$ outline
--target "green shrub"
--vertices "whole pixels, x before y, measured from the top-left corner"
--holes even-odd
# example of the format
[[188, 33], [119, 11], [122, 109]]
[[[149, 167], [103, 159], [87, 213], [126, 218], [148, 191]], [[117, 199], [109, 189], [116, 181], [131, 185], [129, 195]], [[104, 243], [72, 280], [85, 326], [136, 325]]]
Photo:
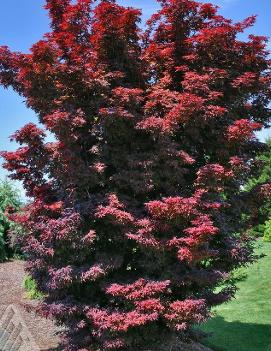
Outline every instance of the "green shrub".
[[44, 298], [44, 295], [38, 290], [36, 281], [31, 277], [27, 275], [26, 275], [23, 282], [23, 286], [26, 291], [26, 296], [28, 299], [35, 300], [39, 300]]
[[[11, 182], [6, 180], [1, 182], [0, 183], [0, 262], [4, 261], [15, 253], [19, 254], [18, 253], [18, 248], [12, 247], [12, 245], [9, 245], [9, 240], [8, 233], [10, 229], [14, 229], [14, 225], [9, 221], [5, 213], [8, 207], [12, 207], [14, 211], [18, 211], [21, 205], [19, 194], [17, 190], [16, 190]], [[19, 234], [21, 233], [17, 232], [19, 236]]]
[[264, 234], [263, 240], [266, 242], [271, 242], [271, 220], [270, 218], [267, 222], [266, 220]]
[[5, 231], [5, 228], [3, 224], [2, 225], [3, 220], [3, 216], [0, 212], [0, 262], [1, 262], [6, 259], [5, 241], [4, 235]]
[[264, 224], [260, 224], [252, 228], [249, 232], [250, 236], [251, 236], [255, 238], [262, 238], [264, 235], [264, 233], [266, 229], [266, 225]]

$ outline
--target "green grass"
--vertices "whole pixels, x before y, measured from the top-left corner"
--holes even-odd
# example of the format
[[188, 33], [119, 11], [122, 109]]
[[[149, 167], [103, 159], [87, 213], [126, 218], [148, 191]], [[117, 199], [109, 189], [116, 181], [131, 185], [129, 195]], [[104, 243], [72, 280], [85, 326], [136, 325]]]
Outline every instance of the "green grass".
[[204, 343], [215, 351], [271, 351], [271, 243], [261, 243], [260, 247], [256, 250], [260, 253], [264, 253], [266, 256], [253, 265], [246, 269], [247, 278], [238, 283], [238, 291], [235, 299], [230, 302], [217, 307], [214, 311], [214, 317], [202, 327], [204, 332], [211, 333], [211, 335]]
[[35, 281], [31, 277], [27, 275], [26, 277], [25, 275], [23, 282], [23, 286], [26, 291], [26, 297], [31, 300], [39, 300], [44, 298], [44, 295], [37, 289], [37, 285]]

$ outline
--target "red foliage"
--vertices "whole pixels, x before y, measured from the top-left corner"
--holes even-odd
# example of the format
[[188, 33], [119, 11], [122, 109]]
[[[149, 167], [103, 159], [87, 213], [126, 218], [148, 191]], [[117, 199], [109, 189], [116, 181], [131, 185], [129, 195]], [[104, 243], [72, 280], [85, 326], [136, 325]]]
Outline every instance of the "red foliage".
[[166, 291], [171, 281], [153, 282], [148, 281], [141, 279], [130, 285], [122, 285], [114, 284], [107, 288], [106, 292], [114, 296], [120, 296], [126, 299], [134, 301], [144, 299], [155, 296], [155, 295], [163, 293]]
[[244, 141], [252, 139], [254, 135], [254, 131], [256, 130], [260, 130], [263, 124], [254, 122], [246, 119], [242, 119], [234, 122], [234, 124], [228, 127], [227, 136], [227, 137], [230, 142], [237, 143], [244, 142]]
[[187, 329], [188, 325], [194, 325], [192, 324], [203, 322], [207, 318], [206, 311], [205, 300], [185, 300], [183, 301], [176, 301], [170, 304], [169, 309], [169, 313], [164, 316], [171, 322], [173, 322], [174, 327], [178, 330], [183, 330]]
[[[1, 153], [12, 177], [21, 181], [32, 200], [22, 215], [12, 215], [13, 219], [25, 227], [24, 248], [28, 258], [27, 268], [46, 297], [38, 309], [43, 315], [54, 318], [64, 327], [63, 348], [68, 351], [127, 350], [157, 350], [174, 338], [193, 337], [193, 325], [208, 319], [211, 306], [229, 300], [235, 290], [228, 278], [229, 271], [254, 260], [251, 243], [244, 234], [249, 227], [250, 214], [255, 219], [255, 203], [270, 195], [270, 184], [255, 188], [256, 198], [241, 188], [256, 169], [254, 159], [262, 146], [253, 132], [269, 125], [270, 70], [265, 37], [249, 36], [247, 41], [241, 41], [239, 34], [255, 22], [253, 16], [238, 24], [219, 15], [215, 6], [191, 0], [160, 0], [161, 8], [148, 22], [144, 34], [139, 28], [140, 10], [119, 6], [114, 0], [46, 0], [51, 22], [51, 32], [32, 47], [29, 54], [12, 53], [7, 47], [0, 47], [0, 83], [5, 87], [11, 87], [25, 98], [27, 106], [37, 112], [41, 124], [55, 136], [57, 142], [45, 143], [46, 132], [30, 123], [11, 137], [22, 146], [16, 151]], [[226, 288], [215, 294], [215, 289], [222, 281]]]

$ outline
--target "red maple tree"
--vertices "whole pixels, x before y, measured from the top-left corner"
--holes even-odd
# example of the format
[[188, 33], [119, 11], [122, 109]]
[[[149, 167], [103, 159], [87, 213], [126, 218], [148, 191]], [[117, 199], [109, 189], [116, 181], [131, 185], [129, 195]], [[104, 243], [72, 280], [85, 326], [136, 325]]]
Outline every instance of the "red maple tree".
[[120, 6], [112, 0], [93, 1], [89, 0], [47, 0], [52, 30], [26, 54], [12, 52], [6, 47], [0, 47], [0, 82], [5, 87], [11, 87], [25, 98], [27, 106], [33, 109], [46, 129], [55, 135], [56, 142], [45, 143], [46, 132], [30, 123], [11, 137], [22, 145], [16, 152], [3, 152], [6, 169], [12, 172], [12, 177], [23, 182], [26, 192], [33, 200], [23, 214], [13, 219], [25, 226], [24, 249], [27, 255], [27, 269], [46, 296], [38, 310], [66, 327], [63, 342], [65, 350], [164, 350], [187, 337], [193, 337], [193, 326], [209, 318], [211, 306], [230, 300], [236, 289], [228, 277], [232, 269], [254, 260], [252, 246], [246, 232], [261, 200], [271, 194], [269, 185], [246, 192], [242, 186], [258, 167], [255, 157], [262, 146], [253, 133], [269, 123], [270, 69], [265, 37], [250, 35], [246, 41], [239, 40], [239, 34], [254, 24], [255, 16], [237, 24], [219, 15], [215, 6], [190, 0], [160, 0], [161, 9], [150, 18], [144, 32], [139, 29], [140, 10]]

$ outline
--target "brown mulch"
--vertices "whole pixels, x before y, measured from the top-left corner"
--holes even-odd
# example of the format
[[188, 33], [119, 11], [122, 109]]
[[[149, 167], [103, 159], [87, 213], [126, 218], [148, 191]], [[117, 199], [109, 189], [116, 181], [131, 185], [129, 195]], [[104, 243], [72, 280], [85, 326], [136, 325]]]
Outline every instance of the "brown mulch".
[[24, 263], [21, 261], [12, 261], [0, 264], [0, 310], [1, 316], [5, 309], [10, 305], [15, 305], [28, 329], [41, 350], [52, 350], [56, 349], [59, 343], [59, 339], [57, 335], [57, 329], [52, 321], [42, 318], [34, 313], [34, 308], [37, 302], [25, 298], [25, 292], [23, 288], [23, 279], [25, 275], [24, 268]]

